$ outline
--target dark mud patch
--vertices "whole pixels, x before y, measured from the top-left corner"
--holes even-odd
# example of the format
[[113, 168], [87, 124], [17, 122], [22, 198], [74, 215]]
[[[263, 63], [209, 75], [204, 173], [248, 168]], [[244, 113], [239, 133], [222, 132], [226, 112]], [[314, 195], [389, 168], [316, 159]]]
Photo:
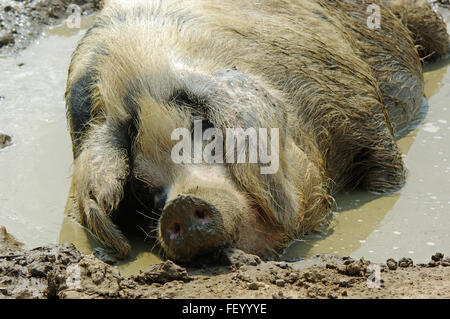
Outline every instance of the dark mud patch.
[[98, 10], [100, 4], [100, 0], [28, 0], [3, 0], [0, 5], [0, 54], [9, 54], [18, 52], [26, 47], [35, 39], [40, 35], [44, 27], [60, 23], [65, 19], [75, 13], [81, 16], [86, 16]]
[[[306, 298], [320, 299], [325, 298], [450, 298], [450, 258], [438, 253], [434, 255], [428, 264], [415, 265], [411, 262], [388, 260], [387, 265], [376, 265], [364, 259], [356, 260], [349, 257], [341, 257], [326, 255], [318, 255], [310, 259], [294, 262], [262, 261], [259, 257], [247, 254], [239, 250], [229, 249], [223, 252], [220, 264], [194, 267], [183, 267], [169, 261], [151, 265], [145, 270], [136, 275], [125, 277], [121, 275], [117, 268], [101, 261], [93, 255], [82, 255], [72, 244], [52, 245], [25, 251], [12, 243], [0, 247], [0, 298], [89, 298], [112, 299], [174, 298], [273, 298], [277, 299]], [[12, 236], [7, 236], [4, 241], [10, 240]], [[392, 267], [393, 263], [400, 267]]]

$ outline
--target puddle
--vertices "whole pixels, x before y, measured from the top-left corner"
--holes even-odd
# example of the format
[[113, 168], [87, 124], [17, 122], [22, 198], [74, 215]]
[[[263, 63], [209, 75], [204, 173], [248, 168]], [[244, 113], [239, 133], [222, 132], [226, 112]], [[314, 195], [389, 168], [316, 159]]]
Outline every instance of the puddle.
[[[66, 125], [64, 99], [65, 83], [70, 56], [87, 27], [92, 21], [92, 17], [83, 20], [82, 30], [70, 29], [63, 26], [46, 29], [46, 36], [21, 53], [19, 57], [0, 57], [0, 96], [5, 96], [0, 101], [0, 131], [12, 135], [13, 145], [0, 150], [0, 225], [4, 225], [15, 237], [29, 248], [50, 243], [72, 241], [83, 253], [89, 253], [99, 244], [83, 228], [65, 218], [63, 213], [70, 185], [72, 158], [70, 140]], [[425, 75], [426, 91], [430, 106], [426, 120], [415, 130], [399, 141], [409, 172], [407, 184], [399, 193], [388, 196], [380, 196], [363, 192], [342, 193], [336, 197], [337, 207], [332, 230], [325, 234], [312, 236], [290, 246], [283, 257], [290, 259], [311, 256], [320, 253], [329, 253], [359, 257], [364, 256], [376, 262], [383, 262], [389, 257], [411, 256], [417, 262], [426, 262], [432, 253], [439, 251], [450, 255], [450, 156], [450, 58], [440, 63], [427, 66]], [[158, 257], [150, 252], [151, 244], [143, 241], [143, 234], [138, 234], [132, 240], [134, 247], [129, 261], [118, 264], [123, 276], [135, 273], [151, 264], [159, 261]]]
[[72, 154], [70, 140], [66, 127], [64, 98], [65, 82], [69, 60], [78, 40], [82, 36], [81, 32], [71, 37], [63, 37], [52, 34], [52, 29], [48, 29], [46, 37], [41, 39], [22, 52], [19, 56], [0, 59], [0, 95], [4, 97], [0, 102], [0, 131], [12, 136], [12, 145], [0, 150], [0, 224], [4, 225], [20, 241], [24, 242], [28, 248], [53, 242], [57, 242], [62, 221], [62, 214], [70, 184]]

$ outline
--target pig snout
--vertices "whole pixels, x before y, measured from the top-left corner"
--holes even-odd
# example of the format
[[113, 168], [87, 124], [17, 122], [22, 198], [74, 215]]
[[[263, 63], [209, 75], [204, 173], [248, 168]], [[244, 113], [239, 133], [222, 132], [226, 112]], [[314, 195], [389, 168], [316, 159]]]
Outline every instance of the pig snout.
[[177, 196], [175, 199], [168, 201], [164, 207], [160, 220], [160, 239], [168, 257], [181, 261], [188, 261], [197, 255], [205, 253], [216, 247], [222, 246], [225, 242], [225, 231], [220, 213], [216, 207], [205, 200], [193, 195], [186, 195], [182, 194]]

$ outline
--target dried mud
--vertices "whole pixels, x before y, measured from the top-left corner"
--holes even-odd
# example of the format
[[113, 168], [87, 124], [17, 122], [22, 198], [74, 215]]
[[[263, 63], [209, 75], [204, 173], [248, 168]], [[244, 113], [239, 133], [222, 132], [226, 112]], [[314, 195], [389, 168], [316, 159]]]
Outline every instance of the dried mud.
[[196, 298], [209, 299], [213, 298], [286, 299], [306, 298], [319, 299], [364, 298], [450, 298], [450, 258], [438, 253], [433, 256], [428, 264], [415, 265], [411, 259], [404, 258], [398, 261], [390, 259], [383, 265], [376, 265], [364, 259], [356, 260], [349, 257], [340, 257], [328, 255], [319, 255], [309, 259], [295, 262], [262, 261], [259, 257], [233, 249], [228, 249], [218, 253], [214, 264], [204, 264], [186, 268], [178, 265], [169, 260], [151, 265], [145, 270], [136, 275], [125, 277], [121, 275], [117, 268], [101, 261], [93, 255], [82, 255], [73, 244], [50, 245], [25, 251], [3, 227], [0, 239], [0, 298], [38, 298], [83, 299], [87, 298], [112, 299], [175, 298]]

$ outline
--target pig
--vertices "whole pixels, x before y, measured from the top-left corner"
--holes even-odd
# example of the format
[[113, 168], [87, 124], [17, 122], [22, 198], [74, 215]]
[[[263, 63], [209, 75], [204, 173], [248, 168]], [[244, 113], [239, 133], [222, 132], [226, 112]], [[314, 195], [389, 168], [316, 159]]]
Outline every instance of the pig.
[[[279, 0], [239, 1], [235, 0], [105, 0], [95, 22], [79, 43], [71, 59], [66, 90], [66, 107], [74, 157], [72, 182], [73, 216], [119, 258], [127, 258], [131, 247], [116, 220], [131, 218], [135, 211], [123, 207], [124, 198], [130, 197], [147, 208], [142, 212], [152, 220], [146, 232], [154, 232], [165, 256], [176, 261], [187, 262], [225, 247], [234, 247], [259, 256], [270, 256], [282, 250], [290, 241], [316, 229], [330, 213], [334, 194], [344, 188], [357, 188], [380, 193], [395, 192], [402, 188], [406, 179], [406, 170], [396, 139], [420, 111], [424, 97], [421, 58], [411, 33], [389, 6], [381, 0], [371, 1], [375, 11], [368, 11], [366, 1]], [[279, 146], [267, 149], [271, 163], [250, 161], [250, 150], [243, 162], [194, 160], [175, 161], [173, 154], [180, 140], [174, 132], [192, 132], [199, 128], [203, 138], [210, 128], [225, 135], [228, 129], [238, 128], [245, 132], [271, 132], [257, 137], [256, 143]], [[415, 21], [420, 24], [420, 15], [436, 14], [426, 5]], [[379, 26], [369, 23], [375, 14], [380, 14]], [[274, 168], [270, 173], [261, 173], [266, 164]], [[449, 40], [445, 30], [438, 41]], [[239, 152], [237, 144], [225, 152]], [[248, 148], [255, 145], [247, 135]], [[216, 138], [214, 146], [221, 145], [221, 139]]]

